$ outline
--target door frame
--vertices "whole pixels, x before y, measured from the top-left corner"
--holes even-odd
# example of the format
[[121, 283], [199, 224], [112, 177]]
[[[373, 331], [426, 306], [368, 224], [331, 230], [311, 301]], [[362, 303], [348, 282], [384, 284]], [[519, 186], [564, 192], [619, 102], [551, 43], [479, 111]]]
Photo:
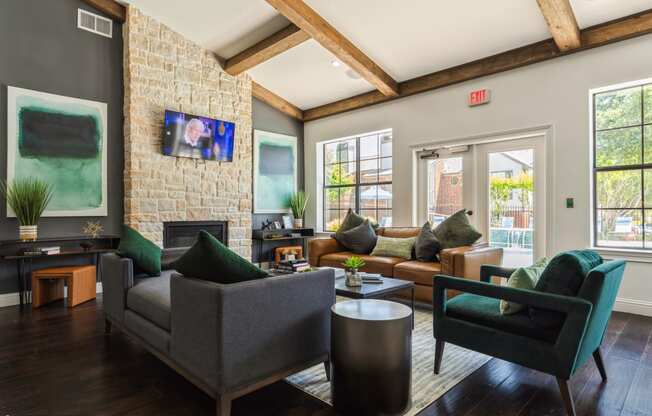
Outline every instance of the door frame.
[[[419, 202], [424, 200], [424, 195], [427, 191], [419, 184], [423, 184], [423, 178], [420, 178], [420, 153], [443, 147], [450, 147], [466, 145], [470, 146], [475, 145], [524, 139], [542, 137], [545, 144], [545, 197], [545, 235], [544, 252], [546, 256], [555, 252], [557, 237], [554, 226], [556, 214], [555, 210], [557, 198], [555, 192], [556, 184], [554, 179], [555, 161], [554, 157], [556, 145], [554, 125], [545, 125], [470, 136], [437, 140], [430, 140], [411, 145], [412, 157], [412, 226], [419, 226], [424, 223], [420, 221]], [[478, 189], [477, 177], [474, 173], [472, 187]], [[477, 212], [478, 200], [477, 196], [471, 205]], [[474, 158], [477, 158], [478, 152], [474, 152]], [[474, 159], [474, 165], [477, 166], [477, 160]]]

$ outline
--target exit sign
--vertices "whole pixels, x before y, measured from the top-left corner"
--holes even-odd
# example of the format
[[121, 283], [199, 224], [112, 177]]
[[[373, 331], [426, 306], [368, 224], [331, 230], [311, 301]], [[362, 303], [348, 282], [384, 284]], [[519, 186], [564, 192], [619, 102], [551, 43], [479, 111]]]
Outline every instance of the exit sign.
[[491, 96], [491, 91], [487, 89], [481, 89], [479, 90], [474, 90], [469, 93], [469, 100], [468, 102], [469, 106], [475, 106], [489, 103]]

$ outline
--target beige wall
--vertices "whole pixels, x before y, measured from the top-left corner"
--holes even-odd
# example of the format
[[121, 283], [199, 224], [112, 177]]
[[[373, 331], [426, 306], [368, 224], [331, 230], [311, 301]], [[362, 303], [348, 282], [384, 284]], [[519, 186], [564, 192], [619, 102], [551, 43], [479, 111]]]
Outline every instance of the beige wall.
[[[592, 88], [652, 77], [652, 35], [642, 37], [579, 53], [411, 97], [307, 123], [305, 127], [305, 142], [306, 190], [314, 195], [316, 188], [315, 144], [320, 141], [389, 128], [393, 129], [394, 225], [412, 225], [413, 199], [412, 175], [413, 165], [411, 145], [432, 141], [440, 141], [552, 125], [553, 155], [552, 193], [548, 195], [554, 220], [551, 231], [552, 253], [567, 249], [588, 247], [590, 243], [590, 210], [589, 117], [588, 91]], [[652, 256], [629, 263], [620, 293], [620, 305], [630, 305], [634, 310], [652, 312]], [[466, 98], [469, 91], [479, 88], [492, 89], [492, 102], [488, 105], [472, 108], [467, 107]], [[310, 206], [307, 217], [308, 224], [315, 225], [315, 203]], [[575, 197], [575, 208], [569, 209], [564, 206], [566, 197]]]
[[[251, 257], [251, 224], [252, 112], [251, 79], [247, 74], [234, 77], [224, 72], [215, 56], [133, 7], [129, 7], [127, 21], [123, 27], [125, 92], [124, 108], [125, 126], [124, 221], [139, 230], [148, 238], [160, 244], [162, 239], [163, 222], [189, 220], [229, 220], [229, 246], [244, 257]], [[163, 156], [161, 147], [164, 113], [166, 109], [184, 112], [236, 122], [234, 157], [232, 163], [196, 160]]]

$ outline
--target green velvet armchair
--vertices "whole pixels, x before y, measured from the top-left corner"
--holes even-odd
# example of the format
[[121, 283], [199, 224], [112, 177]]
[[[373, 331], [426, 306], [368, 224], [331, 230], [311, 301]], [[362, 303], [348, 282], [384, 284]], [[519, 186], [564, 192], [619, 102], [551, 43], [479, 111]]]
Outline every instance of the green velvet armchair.
[[[561, 296], [537, 291], [506, 287], [490, 283], [492, 276], [508, 278], [514, 270], [485, 264], [481, 269], [481, 282], [440, 275], [434, 276], [433, 289], [433, 324], [436, 347], [434, 366], [435, 375], [439, 373], [445, 344], [447, 342], [556, 376], [564, 404], [569, 415], [576, 415], [568, 380], [592, 355], [604, 381], [608, 379], [600, 351], [601, 345], [625, 268], [625, 261], [615, 260], [602, 263], [591, 270], [585, 278], [576, 297]], [[501, 299], [565, 314], [563, 325], [557, 330], [543, 329], [535, 325], [529, 318], [527, 310], [513, 315], [500, 315], [499, 304]], [[447, 301], [446, 290], [466, 292]]]

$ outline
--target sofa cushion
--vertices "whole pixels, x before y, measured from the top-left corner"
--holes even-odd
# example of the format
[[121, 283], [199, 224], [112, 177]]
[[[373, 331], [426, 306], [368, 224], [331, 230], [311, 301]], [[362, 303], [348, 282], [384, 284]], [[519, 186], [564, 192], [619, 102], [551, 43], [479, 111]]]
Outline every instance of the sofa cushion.
[[319, 265], [331, 267], [343, 268], [342, 263], [348, 258], [355, 255], [364, 260], [366, 264], [360, 271], [371, 273], [378, 273], [387, 277], [392, 277], [394, 272], [394, 266], [406, 260], [395, 257], [378, 257], [367, 255], [359, 255], [346, 250], [345, 252], [340, 252], [327, 254], [320, 257]]
[[558, 331], [549, 329], [543, 329], [534, 324], [525, 312], [509, 315], [500, 314], [499, 299], [495, 299], [477, 295], [465, 293], [448, 300], [446, 304], [446, 315], [452, 318], [458, 319], [490, 327], [494, 329], [551, 343], [556, 342]]
[[433, 232], [441, 244], [443, 249], [457, 247], [472, 245], [474, 243], [482, 236], [470, 223], [465, 208], [455, 213], [447, 218], [436, 227]]
[[161, 276], [140, 278], [135, 280], [135, 286], [130, 289], [127, 294], [127, 308], [163, 329], [170, 331], [170, 313], [171, 309], [170, 288], [170, 278], [174, 270], [166, 270], [161, 273]]
[[[437, 274], [441, 273], [441, 264], [437, 262], [406, 261], [396, 265], [394, 268], [394, 277], [400, 279], [412, 281], [418, 284], [429, 286], [432, 286], [433, 282], [433, 277]], [[432, 292], [430, 295], [430, 302], [432, 299]]]
[[134, 229], [126, 225], [123, 225], [121, 235], [120, 242], [117, 250], [117, 254], [122, 257], [126, 257], [132, 259], [135, 268], [151, 276], [158, 276], [161, 272], [161, 249], [155, 244], [147, 239]]
[[430, 222], [426, 222], [422, 227], [417, 237], [414, 248], [415, 254], [415, 258], [420, 261], [427, 262], [438, 261], [437, 255], [441, 249], [441, 244], [432, 230]]
[[414, 237], [418, 236], [419, 232], [420, 232], [420, 228], [416, 227], [382, 227], [377, 229], [377, 235], [382, 236], [396, 238], [403, 238]]
[[369, 254], [376, 244], [377, 238], [376, 234], [369, 220], [364, 220], [363, 223], [353, 228], [338, 234], [337, 239], [338, 242], [352, 252], [358, 254]]
[[408, 260], [412, 258], [413, 251], [416, 240], [416, 237], [398, 238], [379, 236], [377, 238], [376, 244], [371, 253], [372, 256], [382, 256], [399, 257]]
[[[603, 262], [602, 257], [596, 252], [592, 250], [573, 250], [560, 253], [552, 258], [542, 273], [535, 287], [535, 290], [548, 293], [566, 296], [577, 296], [586, 276], [588, 275], [589, 271]], [[564, 320], [565, 314], [547, 310], [530, 307], [529, 312], [530, 316], [535, 323], [542, 327], [553, 328], [561, 326]]]
[[189, 277], [225, 284], [240, 282], [268, 277], [268, 273], [242, 257], [230, 249], [206, 231], [202, 230], [199, 234], [196, 242], [189, 250], [170, 265], [180, 273]]

